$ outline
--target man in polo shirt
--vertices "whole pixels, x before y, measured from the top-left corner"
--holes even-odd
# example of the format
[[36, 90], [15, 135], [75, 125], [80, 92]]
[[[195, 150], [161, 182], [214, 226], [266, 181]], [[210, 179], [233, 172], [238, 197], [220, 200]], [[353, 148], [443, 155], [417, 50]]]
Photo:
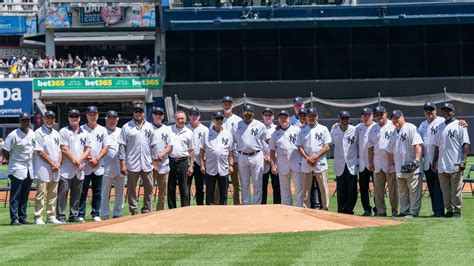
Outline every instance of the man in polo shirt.
[[[244, 119], [238, 123], [236, 128], [232, 132], [233, 138], [237, 145], [237, 150], [239, 154], [238, 162], [241, 185], [242, 185], [242, 202], [244, 205], [257, 204], [261, 204], [262, 200], [262, 181], [264, 162], [262, 149], [264, 148], [264, 142], [268, 143], [270, 136], [264, 124], [261, 122], [254, 119], [254, 107], [250, 105], [245, 105], [243, 111]], [[254, 194], [252, 199], [250, 187], [250, 176], [253, 180], [253, 188]]]
[[121, 168], [121, 173], [127, 176], [127, 196], [129, 205], [129, 209], [132, 215], [138, 214], [137, 205], [137, 200], [136, 187], [139, 179], [141, 178], [144, 189], [144, 202], [140, 213], [147, 213], [151, 211], [151, 205], [153, 193], [153, 175], [152, 173], [154, 160], [157, 158], [156, 152], [157, 146], [153, 125], [145, 120], [145, 108], [143, 104], [139, 103], [134, 105], [133, 112], [133, 119], [124, 125], [118, 139], [119, 147], [119, 157]]
[[206, 174], [206, 205], [214, 205], [214, 192], [217, 182], [220, 197], [219, 201], [219, 205], [227, 205], [227, 197], [228, 175], [233, 172], [233, 140], [231, 132], [222, 127], [224, 118], [224, 114], [221, 112], [215, 112], [212, 117], [213, 121], [213, 126], [210, 127], [208, 133], [204, 135], [201, 145], [200, 156], [200, 171], [204, 174]]
[[194, 169], [193, 171], [193, 175], [189, 177], [188, 184], [191, 192], [192, 180], [194, 176], [196, 204], [199, 205], [204, 205], [204, 183], [205, 175], [200, 170], [200, 157], [199, 159], [200, 148], [202, 144], [203, 137], [209, 132], [208, 128], [202, 124], [200, 120], [201, 116], [199, 108], [195, 107], [191, 107], [189, 113], [190, 123], [186, 125], [193, 133], [193, 141], [195, 158], [193, 164]]
[[180, 110], [175, 113], [176, 124], [171, 126], [173, 148], [169, 156], [170, 158], [170, 173], [168, 183], [168, 205], [169, 209], [176, 208], [176, 185], [179, 185], [179, 190], [181, 202], [181, 207], [185, 207], [190, 205], [189, 177], [193, 175], [194, 169], [194, 152], [193, 133], [189, 128], [185, 126], [186, 116], [183, 111]]
[[27, 221], [27, 204], [33, 176], [33, 167], [32, 163], [34, 150], [36, 141], [34, 132], [30, 130], [31, 120], [30, 114], [26, 113], [21, 113], [19, 117], [20, 121], [20, 127], [9, 134], [6, 139], [2, 151], [3, 157], [2, 164], [8, 164], [8, 171], [11, 182], [10, 203], [10, 217], [11, 225], [31, 224], [31, 222]]
[[84, 177], [84, 170], [90, 151], [91, 146], [89, 133], [81, 128], [79, 124], [80, 120], [80, 113], [77, 109], [73, 109], [68, 112], [68, 117], [69, 125], [60, 130], [60, 145], [62, 153], [62, 164], [60, 168], [60, 177], [58, 189], [58, 197], [57, 210], [58, 220], [65, 222], [66, 218], [66, 209], [68, 194], [70, 199], [70, 205], [69, 222], [85, 222], [79, 219], [79, 206], [80, 198]]
[[63, 223], [56, 219], [56, 209], [57, 195], [59, 176], [59, 169], [61, 165], [62, 158], [62, 154], [60, 146], [60, 135], [53, 127], [57, 117], [53, 111], [46, 111], [43, 120], [43, 125], [35, 131], [36, 142], [35, 149], [34, 170], [37, 187], [35, 202], [35, 209], [34, 213], [35, 219], [35, 224], [44, 224], [42, 217], [42, 212], [44, 207], [45, 199], [47, 206], [47, 223], [59, 224]]
[[101, 221], [100, 214], [102, 181], [104, 172], [104, 168], [102, 159], [108, 152], [110, 144], [106, 128], [97, 123], [99, 116], [97, 106], [89, 106], [86, 110], [87, 123], [81, 126], [82, 129], [88, 132], [90, 136], [91, 148], [87, 163], [84, 170], [85, 176], [82, 189], [80, 202], [79, 219], [84, 219], [86, 212], [86, 203], [89, 186], [92, 187], [91, 214], [94, 221]]
[[313, 176], [316, 176], [317, 183], [321, 194], [321, 209], [328, 210], [329, 204], [329, 191], [327, 181], [327, 174], [328, 166], [325, 154], [329, 151], [329, 145], [332, 141], [329, 130], [324, 126], [317, 122], [318, 115], [316, 109], [312, 108], [307, 108], [308, 125], [302, 128], [297, 138], [297, 143], [298, 149], [302, 157], [302, 161], [303, 183], [303, 196], [305, 207], [310, 208], [310, 192], [313, 180]]
[[435, 141], [435, 148], [432, 166], [432, 170], [437, 170], [439, 174], [439, 180], [443, 196], [443, 200], [446, 211], [446, 217], [461, 218], [462, 192], [462, 174], [466, 167], [466, 163], [470, 142], [468, 133], [466, 127], [459, 124], [459, 120], [455, 119], [455, 110], [453, 104], [446, 103], [441, 109], [446, 122], [439, 124], [438, 131]]

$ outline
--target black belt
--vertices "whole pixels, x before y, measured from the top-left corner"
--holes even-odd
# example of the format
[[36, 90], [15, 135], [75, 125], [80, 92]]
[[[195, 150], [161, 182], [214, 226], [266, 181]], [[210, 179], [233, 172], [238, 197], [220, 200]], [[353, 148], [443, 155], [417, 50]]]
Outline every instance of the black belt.
[[177, 158], [169, 157], [170, 161], [179, 162], [180, 162], [184, 161], [188, 159], [188, 157]]
[[239, 153], [247, 156], [251, 156], [256, 154], [260, 152], [260, 150], [259, 150], [249, 153], [244, 152], [240, 151], [237, 152]]

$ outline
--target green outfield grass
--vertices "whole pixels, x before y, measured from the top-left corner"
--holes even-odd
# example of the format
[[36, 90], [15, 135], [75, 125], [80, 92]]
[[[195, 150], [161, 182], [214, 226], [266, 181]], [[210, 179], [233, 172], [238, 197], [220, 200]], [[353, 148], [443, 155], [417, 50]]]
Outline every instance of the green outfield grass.
[[[313, 232], [255, 235], [221, 236], [186, 236], [182, 235], [168, 236], [67, 232], [56, 230], [51, 225], [41, 226], [26, 226], [14, 227], [7, 225], [9, 221], [8, 208], [0, 207], [0, 265], [13, 264], [30, 265], [49, 264], [83, 265], [152, 264], [321, 264], [356, 264], [360, 265], [373, 264], [383, 265], [387, 264], [410, 265], [417, 264], [434, 265], [472, 265], [474, 258], [474, 197], [465, 193], [463, 204], [463, 219], [427, 218], [431, 213], [430, 199], [424, 196], [421, 217], [409, 220], [401, 219], [403, 224], [396, 226], [326, 232]], [[337, 207], [335, 197], [331, 197], [331, 212]], [[360, 214], [362, 209], [358, 201], [356, 213]], [[28, 209], [31, 219], [33, 206]], [[188, 224], [192, 226], [191, 219]]]

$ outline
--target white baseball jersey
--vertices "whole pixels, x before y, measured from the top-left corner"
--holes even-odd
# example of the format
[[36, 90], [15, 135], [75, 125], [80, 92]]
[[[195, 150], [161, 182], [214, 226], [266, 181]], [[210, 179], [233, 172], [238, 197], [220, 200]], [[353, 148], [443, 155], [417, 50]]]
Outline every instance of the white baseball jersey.
[[189, 157], [189, 150], [194, 150], [193, 133], [188, 127], [184, 126], [183, 128], [177, 128], [175, 124], [171, 126], [172, 136], [173, 151], [170, 153], [170, 157], [179, 159], [180, 158]]
[[[276, 125], [272, 123], [268, 126], [266, 126], [268, 136], [270, 136], [270, 138], [275, 131], [276, 127]], [[268, 145], [265, 141], [263, 144], [263, 152], [264, 156], [270, 156], [270, 152], [269, 143]], [[271, 169], [271, 165], [266, 163], [264, 165], [264, 173], [268, 173]]]
[[231, 132], [223, 128], [218, 134], [215, 130], [214, 127], [210, 127], [207, 134], [205, 134], [203, 139], [201, 143], [201, 147], [205, 152], [205, 163], [206, 173], [213, 176], [219, 174], [219, 176], [227, 176], [229, 172], [229, 162], [228, 160], [229, 152], [232, 151], [233, 144], [233, 140]]
[[363, 172], [369, 165], [368, 156], [368, 151], [369, 133], [373, 126], [374, 126], [374, 122], [369, 126], [365, 126], [365, 124], [363, 123], [359, 123], [356, 127], [357, 132], [356, 137], [358, 141], [359, 157], [359, 172]]
[[445, 119], [439, 116], [438, 116], [430, 123], [426, 120], [421, 123], [418, 130], [423, 140], [424, 167], [423, 168], [425, 171], [429, 169], [431, 164], [433, 160], [434, 151], [435, 147], [435, 137], [437, 133], [439, 124], [444, 123]]
[[293, 125], [284, 130], [279, 127], [274, 131], [270, 140], [269, 146], [270, 150], [274, 150], [276, 153], [276, 163], [277, 169], [279, 174], [284, 175], [288, 175], [290, 171], [297, 172], [301, 172], [301, 156], [296, 145], [297, 138], [300, 132], [300, 127]]
[[294, 114], [295, 115], [291, 115], [290, 118], [290, 123], [291, 125], [295, 125], [299, 127], [300, 127], [302, 126], [297, 124], [301, 124], [299, 120], [299, 119], [298, 115]]
[[[106, 128], [98, 124], [94, 129], [90, 128], [88, 124], [85, 124], [81, 126], [83, 130], [87, 131], [89, 134], [91, 146], [90, 154], [89, 156], [93, 157], [97, 157], [102, 149], [107, 146], [111, 145], [107, 132]], [[96, 167], [93, 167], [87, 162], [84, 171], [84, 175], [89, 175], [93, 173], [98, 176], [103, 175], [104, 169], [103, 160], [101, 159]]]
[[[399, 131], [395, 130], [391, 137], [388, 145], [386, 151], [393, 154], [395, 166], [395, 173], [398, 178], [405, 178], [413, 174], [411, 173], [401, 173], [401, 166], [410, 163], [416, 159], [414, 145], [423, 144], [422, 138], [418, 132], [416, 126], [410, 123], [405, 123]], [[414, 173], [417, 174], [421, 171], [418, 167]]]
[[437, 164], [438, 172], [441, 173], [454, 173], [459, 171], [459, 164], [463, 159], [463, 144], [470, 144], [470, 140], [468, 134], [467, 128], [460, 126], [458, 119], [454, 119], [447, 124], [445, 122], [440, 124], [438, 127], [438, 132], [435, 139], [435, 145], [438, 146], [439, 152], [439, 156]]
[[[332, 141], [330, 133], [327, 127], [320, 124], [314, 126], [307, 125], [301, 129], [300, 133], [297, 138], [297, 146], [302, 147], [307, 155], [312, 156], [316, 155], [324, 146], [330, 144]], [[317, 160], [315, 165], [311, 166], [307, 163], [305, 158], [302, 157], [301, 164], [301, 171], [304, 173], [310, 173], [314, 171], [318, 173], [323, 172], [328, 170], [328, 166], [326, 156], [324, 155]]]
[[371, 129], [369, 133], [368, 140], [368, 148], [373, 147], [374, 153], [374, 159], [373, 157], [374, 165], [374, 173], [378, 173], [382, 171], [386, 173], [389, 171], [388, 160], [386, 149], [390, 139], [390, 137], [395, 129], [392, 123], [392, 121], [388, 120], [385, 125], [381, 127], [378, 123], [374, 125]]
[[[66, 126], [60, 130], [60, 145], [67, 146], [75, 159], [80, 157], [84, 152], [84, 147], [91, 147], [89, 133], [80, 127], [74, 132], [70, 126]], [[84, 172], [75, 167], [73, 163], [65, 156], [63, 156], [62, 164], [60, 170], [60, 176], [66, 179], [73, 179], [75, 175], [79, 180], [84, 180]], [[84, 166], [85, 161], [82, 162]]]
[[195, 161], [199, 166], [200, 164], [199, 154], [200, 152], [200, 147], [202, 146], [202, 142], [204, 135], [208, 134], [209, 130], [208, 128], [201, 123], [200, 123], [198, 127], [194, 128], [193, 128], [191, 124], [187, 124], [187, 126], [193, 133], [193, 141], [195, 156]]
[[339, 125], [331, 130], [331, 135], [332, 141], [334, 145], [334, 171], [337, 176], [342, 176], [346, 165], [351, 175], [356, 175], [358, 171], [359, 166], [359, 162], [358, 145], [357, 130], [355, 126], [349, 125], [346, 131], [343, 132]]
[[[172, 145], [172, 136], [171, 127], [163, 124], [159, 127], [155, 125], [155, 131], [154, 129], [155, 138], [157, 142], [157, 155], [163, 151], [167, 146]], [[163, 160], [158, 162], [158, 173], [160, 174], [164, 174], [169, 172], [170, 171], [169, 162], [169, 158], [167, 154], [163, 159]]]
[[34, 162], [34, 170], [35, 178], [41, 180], [45, 182], [55, 182], [59, 181], [59, 172], [53, 172], [50, 165], [40, 157], [38, 152], [42, 151], [47, 154], [50, 159], [55, 163], [59, 163], [59, 158], [61, 153], [60, 144], [60, 137], [59, 132], [52, 128], [50, 129], [43, 125], [35, 131], [36, 142], [35, 149], [38, 153], [35, 153]]
[[[223, 124], [223, 128], [232, 133], [234, 129], [236, 129], [239, 122], [242, 121], [242, 118], [234, 114], [228, 118], [226, 117], [224, 117]], [[233, 142], [234, 158], [234, 162], [237, 162], [238, 160], [237, 144], [234, 140]], [[214, 126], [213, 125], [213, 123], [211, 123], [210, 127]]]
[[239, 122], [236, 129], [234, 129], [232, 133], [234, 141], [237, 142], [237, 149], [239, 152], [252, 153], [256, 151], [260, 151], [264, 149], [264, 142], [269, 139], [270, 139], [270, 135], [268, 135], [268, 131], [263, 123], [255, 119], [253, 119], [248, 125], [242, 121]]
[[4, 142], [3, 149], [9, 152], [8, 173], [16, 177], [17, 179], [22, 180], [26, 179], [28, 177], [28, 173], [30, 174], [30, 178], [34, 178], [33, 171], [33, 156], [34, 148], [36, 145], [36, 139], [33, 130], [29, 129], [27, 133], [25, 133], [19, 128], [10, 133], [7, 137]]
[[136, 172], [144, 171], [145, 172], [151, 172], [153, 169], [153, 161], [156, 155], [154, 152], [156, 148], [156, 140], [154, 136], [154, 126], [145, 120], [141, 128], [133, 119], [123, 126], [118, 139], [118, 143], [125, 146], [125, 151], [124, 158], [119, 157], [120, 159], [124, 159], [126, 162], [126, 166], [129, 171]]
[[110, 146], [109, 144], [109, 149], [107, 153], [103, 158], [104, 170], [104, 176], [108, 177], [112, 177], [123, 176], [120, 172], [119, 148], [118, 140], [121, 133], [121, 128], [117, 127], [112, 131], [106, 128], [107, 133], [107, 137], [109, 140]]

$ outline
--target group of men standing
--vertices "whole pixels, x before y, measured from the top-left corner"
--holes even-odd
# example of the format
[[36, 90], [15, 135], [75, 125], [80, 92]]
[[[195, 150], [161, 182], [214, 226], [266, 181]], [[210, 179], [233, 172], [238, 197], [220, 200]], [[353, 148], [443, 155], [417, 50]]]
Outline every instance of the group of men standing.
[[[26, 208], [32, 180], [36, 180], [34, 223], [43, 225], [42, 213], [46, 201], [47, 222], [57, 224], [67, 222], [84, 222], [89, 188], [92, 188], [91, 215], [94, 222], [110, 218], [109, 201], [112, 186], [115, 194], [113, 218], [122, 217], [123, 195], [126, 181], [129, 209], [132, 215], [150, 212], [155, 182], [158, 189], [157, 211], [164, 209], [166, 201], [169, 209], [176, 208], [176, 185], [179, 189], [181, 207], [190, 206], [193, 178], [197, 205], [226, 204], [229, 176], [233, 186], [233, 204], [267, 204], [267, 186], [271, 180], [274, 204], [293, 205], [292, 188], [294, 186], [295, 206], [329, 210], [328, 165], [326, 157], [331, 145], [334, 145], [334, 169], [337, 185], [337, 208], [340, 213], [353, 214], [359, 191], [365, 216], [386, 216], [385, 193], [388, 188], [392, 216], [415, 217], [419, 215], [422, 195], [421, 165], [426, 177], [435, 217], [461, 217], [462, 173], [466, 166], [469, 140], [465, 122], [454, 117], [454, 106], [446, 102], [441, 109], [444, 118], [438, 117], [435, 103], [427, 102], [423, 107], [426, 119], [418, 128], [407, 122], [399, 109], [390, 113], [382, 106], [361, 109], [361, 123], [351, 126], [349, 112], [341, 111], [338, 116], [339, 121], [330, 129], [318, 123], [318, 114], [316, 108], [304, 108], [304, 100], [300, 97], [294, 98], [294, 115], [284, 109], [276, 114], [278, 125], [274, 125], [275, 113], [271, 108], [265, 108], [262, 113], [263, 123], [254, 118], [254, 106], [244, 105], [242, 118], [233, 113], [233, 98], [226, 95], [222, 100], [223, 111], [214, 112], [209, 129], [200, 122], [200, 110], [194, 107], [189, 110], [190, 123], [186, 124], [187, 117], [185, 111], [176, 111], [174, 125], [168, 126], [163, 123], [165, 113], [162, 107], [153, 107], [153, 123], [146, 121], [144, 104], [134, 104], [133, 118], [120, 129], [117, 125], [119, 119], [116, 111], [110, 110], [106, 113], [106, 127], [98, 125], [99, 113], [97, 107], [89, 106], [86, 110], [87, 123], [80, 125], [80, 112], [75, 108], [68, 112], [68, 125], [58, 132], [53, 127], [57, 115], [50, 110], [45, 113], [42, 126], [34, 132], [30, 129], [31, 119], [28, 113], [20, 114], [20, 127], [9, 134], [3, 147], [3, 163], [8, 165], [11, 182], [10, 207], [11, 225], [30, 224], [26, 217]], [[143, 207], [138, 211], [136, 184], [141, 180], [143, 187]], [[375, 208], [370, 205], [370, 184], [373, 178]], [[69, 215], [66, 221], [68, 197], [69, 201]]]

